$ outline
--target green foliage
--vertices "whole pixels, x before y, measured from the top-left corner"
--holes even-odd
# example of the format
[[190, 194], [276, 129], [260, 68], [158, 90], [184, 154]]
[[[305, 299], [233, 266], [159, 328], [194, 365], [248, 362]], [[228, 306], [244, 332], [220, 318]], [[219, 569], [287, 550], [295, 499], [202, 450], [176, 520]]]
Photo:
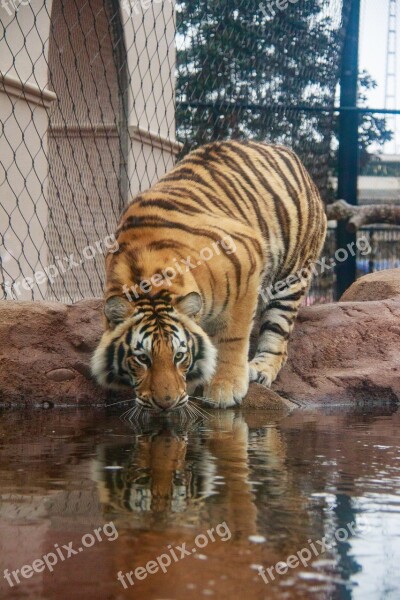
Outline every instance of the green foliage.
[[[363, 171], [373, 155], [369, 151], [370, 146], [382, 146], [393, 139], [393, 132], [387, 129], [386, 119], [372, 114], [365, 114], [361, 119], [359, 131], [359, 152], [360, 170]], [[377, 88], [377, 84], [367, 71], [362, 71], [359, 76], [359, 97], [358, 102], [359, 106], [366, 106], [367, 96], [366, 91]]]
[[338, 76], [338, 68], [342, 36], [341, 28], [333, 25], [332, 18], [324, 11], [325, 0], [309, 0], [289, 5], [285, 11], [276, 10], [275, 17], [271, 14], [266, 4], [262, 6], [258, 0], [187, 0], [177, 4], [178, 51], [177, 56], [177, 135], [185, 144], [184, 151], [211, 140], [227, 138], [250, 138], [286, 144], [298, 152], [311, 169], [320, 186], [327, 187], [327, 167], [332, 134], [332, 114], [291, 111], [295, 105], [320, 106], [333, 106]]
[[[297, 151], [309, 169], [325, 197], [329, 196], [329, 167], [333, 164], [332, 146], [338, 119], [333, 113], [296, 111], [291, 106], [333, 107], [338, 81], [343, 35], [343, 25], [335, 14], [328, 14], [326, 0], [309, 0], [287, 5], [286, 10], [279, 11], [273, 1], [260, 4], [260, 0], [177, 0], [178, 49], [177, 54], [177, 136], [184, 144], [183, 154], [194, 147], [212, 140], [230, 138], [249, 138], [285, 144]], [[384, 119], [366, 115], [362, 123], [360, 141], [363, 157], [372, 142], [383, 143], [389, 134], [385, 128]], [[374, 84], [364, 73], [361, 79], [361, 87], [364, 91]], [[275, 6], [275, 17], [267, 6]]]

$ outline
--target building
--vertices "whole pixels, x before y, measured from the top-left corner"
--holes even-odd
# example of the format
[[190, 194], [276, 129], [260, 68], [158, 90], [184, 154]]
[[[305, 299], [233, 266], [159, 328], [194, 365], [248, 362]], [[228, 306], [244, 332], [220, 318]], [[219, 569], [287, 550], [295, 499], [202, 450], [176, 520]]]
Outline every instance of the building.
[[[0, 19], [4, 34], [0, 36], [0, 243], [0, 297], [24, 299], [48, 299], [75, 301], [83, 296], [101, 296], [104, 266], [104, 240], [114, 232], [122, 207], [137, 191], [148, 187], [172, 166], [180, 146], [175, 139], [174, 73], [175, 57], [175, 27], [173, 2], [146, 2], [107, 0], [91, 0], [81, 3], [70, 0], [32, 0], [28, 2], [3, 0], [0, 5]], [[79, 267], [70, 269], [68, 259], [72, 254]]]
[[388, 155], [375, 155], [363, 170], [358, 179], [359, 204], [400, 203], [400, 155]]

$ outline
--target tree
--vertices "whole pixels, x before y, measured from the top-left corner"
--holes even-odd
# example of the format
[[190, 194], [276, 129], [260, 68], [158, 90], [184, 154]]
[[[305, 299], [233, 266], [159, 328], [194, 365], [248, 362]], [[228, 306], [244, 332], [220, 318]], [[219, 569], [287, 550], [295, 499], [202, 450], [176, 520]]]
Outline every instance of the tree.
[[[183, 154], [192, 148], [212, 140], [228, 138], [250, 138], [289, 145], [299, 154], [311, 173], [326, 200], [332, 197], [328, 177], [335, 167], [335, 154], [332, 144], [337, 126], [337, 116], [332, 112], [299, 110], [294, 107], [334, 108], [344, 30], [349, 9], [349, 1], [345, 1], [342, 22], [328, 9], [326, 0], [311, 0], [288, 5], [281, 12], [272, 1], [261, 5], [259, 0], [178, 0], [177, 7], [178, 48], [177, 55], [177, 136], [184, 144]], [[384, 120], [370, 115], [363, 117], [360, 133], [361, 156], [365, 161], [368, 157], [368, 147], [372, 142], [384, 143], [388, 138]], [[362, 92], [372, 87], [375, 82], [364, 72], [360, 80]]]
[[[372, 145], [377, 146], [382, 146], [387, 142], [391, 141], [393, 137], [393, 132], [387, 129], [386, 123], [386, 119], [372, 114], [365, 114], [361, 119], [359, 134], [359, 151], [360, 171], [362, 171], [374, 155], [369, 152], [369, 149]], [[366, 92], [371, 89], [375, 89], [377, 85], [376, 81], [372, 78], [368, 72], [364, 70], [360, 73], [359, 80], [359, 97], [358, 102], [359, 106], [366, 106], [367, 97]]]
[[325, 0], [310, 0], [296, 4], [288, 4], [286, 10], [269, 9], [270, 2], [262, 6], [258, 0], [178, 0], [177, 11], [178, 46], [177, 57], [177, 124], [178, 138], [185, 143], [184, 151], [211, 140], [227, 138], [251, 138], [287, 144], [297, 151], [312, 172], [317, 183], [322, 190], [328, 188], [328, 168], [333, 126], [333, 114], [325, 112], [303, 112], [292, 108], [299, 105], [333, 107], [339, 70], [339, 60], [343, 35], [341, 25], [333, 22], [334, 15], [328, 15]]

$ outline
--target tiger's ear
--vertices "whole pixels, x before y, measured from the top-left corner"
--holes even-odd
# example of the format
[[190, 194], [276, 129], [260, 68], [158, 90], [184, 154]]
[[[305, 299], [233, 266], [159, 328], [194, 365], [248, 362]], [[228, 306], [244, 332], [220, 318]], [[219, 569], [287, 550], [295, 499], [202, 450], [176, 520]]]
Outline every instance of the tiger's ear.
[[189, 317], [195, 317], [201, 310], [203, 305], [201, 296], [196, 292], [191, 292], [186, 295], [182, 297], [177, 298], [175, 306], [177, 310]]
[[133, 313], [133, 308], [129, 301], [122, 298], [118, 296], [113, 296], [106, 301], [104, 308], [104, 313], [111, 327], [115, 327], [117, 325], [121, 323]]

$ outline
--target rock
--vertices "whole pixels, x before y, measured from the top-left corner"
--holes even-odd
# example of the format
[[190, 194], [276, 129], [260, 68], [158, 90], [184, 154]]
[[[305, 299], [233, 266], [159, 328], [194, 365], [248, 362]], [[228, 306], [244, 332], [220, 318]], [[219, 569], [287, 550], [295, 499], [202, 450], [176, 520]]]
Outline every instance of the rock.
[[81, 301], [73, 305], [47, 302], [18, 302], [4, 301], [0, 302], [0, 402], [22, 403], [31, 405], [58, 404], [94, 404], [103, 403], [110, 396], [110, 392], [99, 388], [91, 378], [89, 364], [91, 355], [101, 335], [102, 329], [102, 301], [97, 299]]
[[250, 385], [248, 393], [242, 404], [243, 408], [252, 410], [263, 409], [263, 410], [267, 409], [273, 411], [282, 411], [287, 412], [297, 407], [296, 403], [280, 396], [273, 389], [267, 389], [259, 384], [255, 383]]
[[400, 269], [393, 269], [372, 273], [362, 277], [355, 282], [343, 295], [340, 299], [340, 302], [363, 301], [386, 300], [400, 295]]
[[75, 378], [76, 374], [70, 369], [66, 369], [63, 368], [59, 369], [54, 369], [46, 373], [46, 377], [51, 380], [60, 382], [63, 381], [67, 381]]
[[[393, 270], [364, 277], [345, 293], [344, 302], [302, 308], [289, 345], [289, 360], [270, 391], [253, 383], [242, 406], [249, 409], [266, 408], [274, 410], [287, 410], [297, 405], [334, 404], [353, 405], [360, 402], [397, 403], [400, 399], [400, 272]], [[102, 300], [92, 299], [69, 305], [39, 302], [0, 302], [0, 402], [43, 405], [78, 404], [96, 404], [132, 397], [132, 393], [119, 394], [101, 389], [91, 378], [89, 366], [90, 358], [102, 333]]]
[[302, 308], [289, 345], [289, 359], [272, 388], [279, 394], [303, 404], [353, 404], [361, 402], [392, 402], [397, 403], [400, 399], [400, 334], [399, 330], [400, 316], [400, 297], [387, 300], [367, 302], [343, 302]]

